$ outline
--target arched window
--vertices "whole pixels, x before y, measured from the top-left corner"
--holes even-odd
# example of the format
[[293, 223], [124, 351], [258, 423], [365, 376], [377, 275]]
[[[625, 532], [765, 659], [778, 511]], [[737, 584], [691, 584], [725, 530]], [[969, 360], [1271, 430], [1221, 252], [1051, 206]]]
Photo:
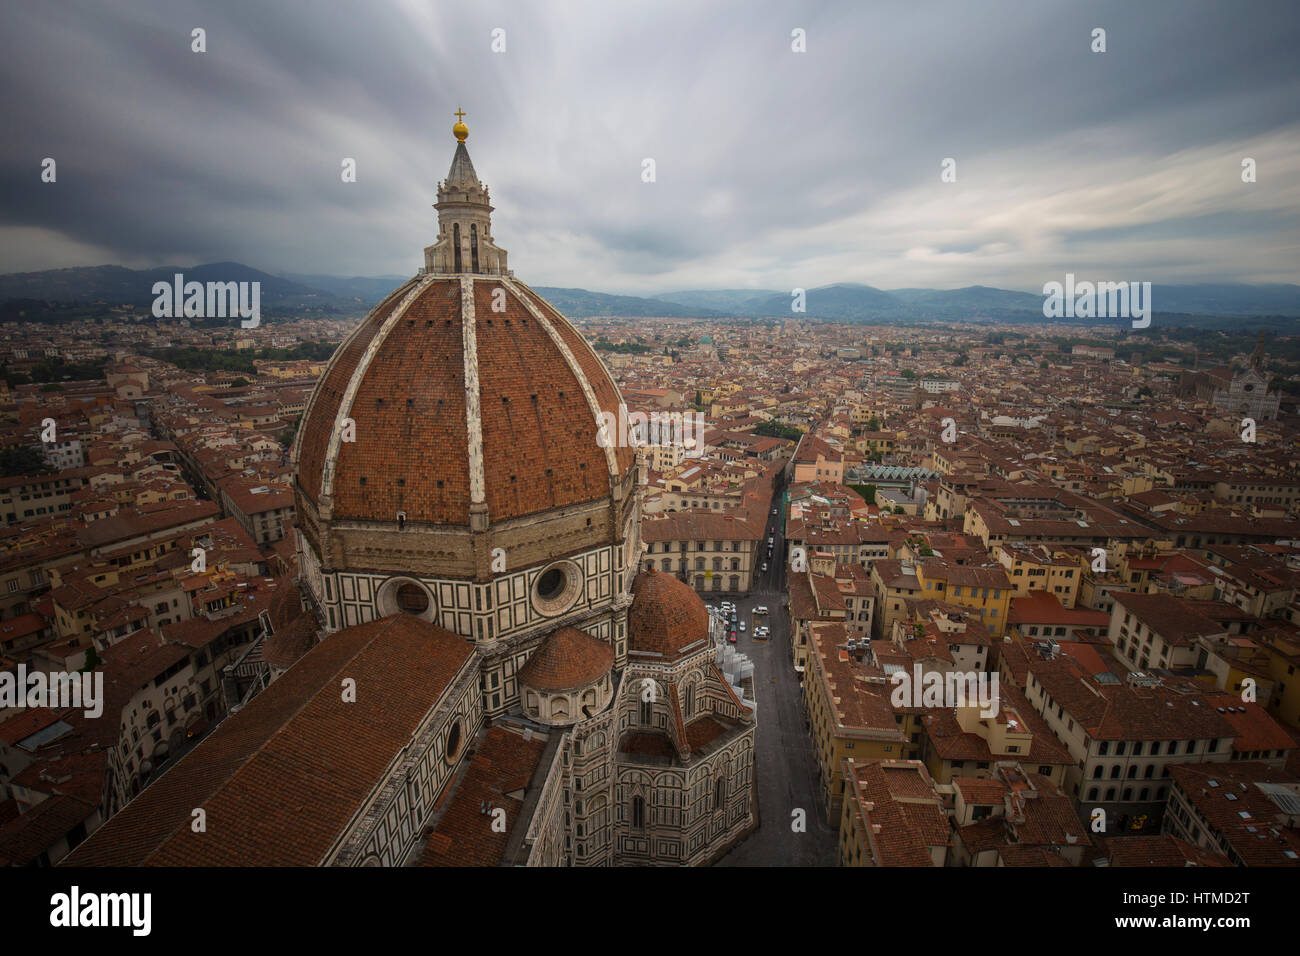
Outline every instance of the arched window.
[[653, 706], [651, 702], [643, 699], [640, 703], [640, 723], [645, 726], [651, 726], [653, 714]]
[[462, 254], [461, 247], [459, 223], [453, 223], [453, 230], [454, 256], [454, 271], [458, 273], [462, 272]]
[[725, 778], [719, 777], [715, 784], [714, 803], [715, 809], [720, 808], [723, 804], [725, 797]]
[[644, 799], [639, 796], [635, 796], [632, 801], [632, 826], [639, 829], [644, 827], [645, 823], [645, 806]]
[[695, 686], [692, 684], [686, 687], [685, 696], [685, 713], [687, 717], [691, 716], [694, 712], [695, 694]]
[[477, 234], [477, 224], [471, 224], [471, 252], [472, 272], [479, 273], [478, 237]]

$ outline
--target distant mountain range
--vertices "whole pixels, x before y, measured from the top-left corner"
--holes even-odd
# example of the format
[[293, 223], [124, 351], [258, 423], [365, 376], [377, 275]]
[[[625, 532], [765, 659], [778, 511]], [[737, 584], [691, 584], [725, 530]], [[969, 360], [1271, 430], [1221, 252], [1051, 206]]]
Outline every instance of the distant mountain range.
[[[977, 286], [951, 290], [905, 288], [886, 291], [867, 285], [843, 283], [806, 290], [806, 316], [840, 320], [1011, 319], [1042, 319], [1044, 295]], [[1300, 316], [1300, 285], [1201, 284], [1197, 285], [1152, 285], [1151, 297], [1156, 313], [1225, 316]], [[680, 305], [719, 310], [733, 315], [789, 317], [793, 298], [790, 291], [701, 290], [672, 293], [656, 297]]]
[[[0, 275], [0, 303], [16, 300], [32, 300], [63, 303], [105, 303], [111, 305], [129, 305], [149, 310], [156, 298], [153, 291], [155, 282], [173, 283], [175, 274], [182, 274], [185, 282], [260, 282], [260, 304], [263, 311], [275, 313], [313, 312], [342, 313], [365, 308], [372, 304], [368, 283], [378, 283], [384, 280], [335, 280], [338, 291], [329, 291], [317, 284], [309, 285], [289, 277], [279, 277], [239, 263], [222, 262], [190, 266], [170, 266], [139, 270], [133, 270], [118, 266], [79, 267], [35, 272]], [[366, 297], [345, 285], [350, 281], [362, 282]], [[385, 291], [390, 291], [397, 282], [389, 282]]]
[[[0, 275], [0, 304], [18, 299], [63, 303], [102, 303], [148, 307], [153, 301], [152, 287], [156, 281], [170, 282], [178, 271], [189, 281], [261, 281], [262, 308], [271, 314], [318, 313], [350, 314], [370, 308], [404, 280], [403, 276], [351, 277], [298, 274], [272, 275], [238, 263], [224, 263], [132, 270], [117, 266], [84, 267]], [[952, 290], [907, 288], [888, 291], [862, 284], [840, 283], [806, 290], [804, 318], [872, 322], [959, 321], [1041, 321], [1044, 298], [1041, 294], [975, 286]], [[602, 317], [790, 318], [792, 299], [790, 290], [690, 290], [645, 297], [605, 294], [581, 288], [538, 287], [537, 291], [567, 315], [577, 318]], [[1193, 284], [1152, 286], [1152, 301], [1156, 315], [1169, 316], [1184, 324], [1211, 324], [1194, 317], [1300, 317], [1300, 285]]]

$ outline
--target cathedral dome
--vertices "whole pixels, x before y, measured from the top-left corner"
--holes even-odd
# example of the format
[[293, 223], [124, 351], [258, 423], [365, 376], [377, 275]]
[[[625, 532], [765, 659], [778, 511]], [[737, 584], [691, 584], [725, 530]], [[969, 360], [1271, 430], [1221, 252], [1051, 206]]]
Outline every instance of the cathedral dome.
[[469, 525], [472, 506], [480, 504], [492, 522], [610, 497], [612, 484], [634, 468], [634, 454], [628, 447], [604, 448], [599, 440], [599, 415], [619, 413], [620, 393], [601, 361], [573, 326], [531, 289], [511, 277], [425, 275], [410, 280], [377, 306], [335, 354], [317, 386], [299, 429], [297, 470], [300, 489], [317, 510], [339, 520], [421, 522], [440, 525]]
[[[379, 521], [395, 531], [416, 528], [465, 528], [477, 532], [542, 512], [573, 515], [595, 502], [615, 502], [604, 528], [621, 535], [636, 479], [636, 455], [625, 440], [610, 448], [601, 421], [619, 421], [620, 392], [604, 364], [569, 321], [506, 268], [506, 252], [492, 241], [488, 189], [479, 181], [460, 130], [448, 177], [438, 187], [439, 234], [425, 252], [425, 268], [375, 307], [333, 355], [306, 408], [294, 447], [300, 526], [327, 567], [342, 564], [345, 551], [379, 554], [378, 542], [358, 540], [355, 532]], [[425, 546], [433, 563], [467, 547], [450, 540]], [[354, 533], [330, 554], [330, 529]], [[486, 573], [481, 547], [473, 556], [477, 575]], [[601, 529], [587, 508], [586, 525], [596, 535]]]
[[652, 570], [644, 570], [638, 574], [633, 584], [634, 596], [628, 619], [630, 654], [644, 662], [671, 662], [706, 647], [709, 637], [709, 615], [703, 602], [691, 587], [671, 575]]

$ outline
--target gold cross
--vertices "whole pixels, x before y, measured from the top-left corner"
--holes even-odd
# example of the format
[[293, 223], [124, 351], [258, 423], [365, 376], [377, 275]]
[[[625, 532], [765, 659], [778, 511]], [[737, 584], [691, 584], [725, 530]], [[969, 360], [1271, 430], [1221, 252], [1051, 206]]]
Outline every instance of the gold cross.
[[462, 121], [465, 114], [463, 109], [458, 109], [455, 114], [459, 118], [457, 119]]

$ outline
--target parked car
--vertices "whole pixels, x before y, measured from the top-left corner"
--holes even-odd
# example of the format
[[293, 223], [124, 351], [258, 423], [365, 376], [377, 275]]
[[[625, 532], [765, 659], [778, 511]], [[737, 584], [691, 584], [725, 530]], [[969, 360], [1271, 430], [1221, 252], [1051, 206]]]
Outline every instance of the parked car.
[[767, 606], [763, 605], [759, 605], [754, 608], [754, 614], [767, 614], [768, 610]]
[[728, 642], [732, 644], [737, 644], [737, 635], [734, 631], [729, 634], [728, 638]]
[[739, 623], [739, 631], [743, 633], [747, 630], [747, 626], [745, 621], [741, 620]]
[[773, 547], [774, 543], [774, 536], [769, 536], [768, 541], [768, 545]]
[[761, 571], [765, 573], [768, 571], [768, 563], [764, 562], [761, 567]]

